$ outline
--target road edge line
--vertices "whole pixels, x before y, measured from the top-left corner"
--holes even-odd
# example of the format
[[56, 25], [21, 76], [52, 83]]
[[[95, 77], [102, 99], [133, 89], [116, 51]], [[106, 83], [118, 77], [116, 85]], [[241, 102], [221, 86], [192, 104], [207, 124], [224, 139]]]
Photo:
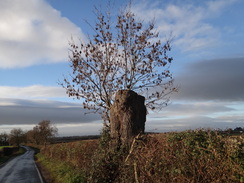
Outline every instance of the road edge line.
[[44, 183], [42, 176], [34, 160], [34, 164], [39, 176], [39, 178], [41, 182], [42, 183]]

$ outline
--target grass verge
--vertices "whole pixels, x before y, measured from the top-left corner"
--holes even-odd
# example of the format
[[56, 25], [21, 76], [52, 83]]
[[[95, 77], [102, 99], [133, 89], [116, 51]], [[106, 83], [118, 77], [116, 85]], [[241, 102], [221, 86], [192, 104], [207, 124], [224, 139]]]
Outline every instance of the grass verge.
[[38, 166], [41, 171], [44, 178], [47, 182], [64, 183], [79, 183], [86, 182], [85, 176], [84, 176], [82, 172], [69, 165], [67, 162], [53, 160], [46, 157], [45, 155], [41, 154], [37, 154], [36, 157], [36, 161]]

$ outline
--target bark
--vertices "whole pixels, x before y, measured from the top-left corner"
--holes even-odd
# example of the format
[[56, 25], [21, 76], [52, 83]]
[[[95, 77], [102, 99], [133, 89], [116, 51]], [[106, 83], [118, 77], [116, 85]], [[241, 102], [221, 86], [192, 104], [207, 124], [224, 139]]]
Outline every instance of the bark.
[[131, 140], [132, 138], [136, 136], [140, 133], [144, 133], [145, 128], [146, 116], [147, 112], [144, 102], [145, 104], [145, 97], [139, 95], [133, 91], [129, 90], [120, 90], [116, 93], [115, 100], [115, 101], [111, 108], [110, 113], [111, 136], [111, 138], [115, 140], [118, 146], [120, 144], [118, 143], [124, 144], [128, 144]]

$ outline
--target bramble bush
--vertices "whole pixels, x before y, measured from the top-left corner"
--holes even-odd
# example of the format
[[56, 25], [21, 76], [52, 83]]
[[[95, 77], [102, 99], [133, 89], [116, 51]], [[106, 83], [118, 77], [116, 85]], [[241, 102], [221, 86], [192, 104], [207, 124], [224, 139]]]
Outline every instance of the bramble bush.
[[119, 149], [113, 148], [108, 137], [105, 132], [100, 143], [96, 140], [72, 143], [50, 145], [41, 151], [46, 156], [53, 159], [57, 158], [72, 165], [83, 172], [85, 177], [84, 182], [98, 183], [109, 182], [113, 182], [160, 183], [164, 182], [181, 183], [186, 183], [190, 182], [199, 183], [217, 182], [226, 183], [244, 182], [244, 135], [235, 136], [231, 136], [225, 133], [209, 130], [199, 129], [197, 130], [190, 130], [182, 132], [176, 132], [156, 134], [144, 134], [134, 139], [133, 143], [130, 148], [123, 147]]
[[45, 147], [41, 148], [41, 154], [45, 155], [48, 158], [56, 161], [57, 162], [65, 162], [67, 166], [68, 165], [73, 167], [73, 168], [83, 172], [84, 175], [87, 176], [86, 174], [87, 170], [91, 164], [92, 159], [91, 158], [95, 152], [97, 147], [98, 147], [98, 141], [96, 140], [83, 140], [85, 141], [72, 142], [68, 143], [64, 143], [48, 145]]

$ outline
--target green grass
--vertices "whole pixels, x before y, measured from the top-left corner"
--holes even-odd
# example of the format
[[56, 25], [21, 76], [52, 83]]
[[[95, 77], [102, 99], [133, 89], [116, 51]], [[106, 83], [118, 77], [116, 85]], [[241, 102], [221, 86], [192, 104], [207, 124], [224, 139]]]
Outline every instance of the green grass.
[[6, 147], [10, 148], [15, 146], [0, 146], [0, 150], [1, 150]]
[[82, 172], [69, 165], [67, 162], [52, 160], [48, 158], [41, 154], [37, 154], [36, 156], [37, 162], [41, 164], [41, 166], [47, 170], [51, 175], [55, 182], [62, 183], [80, 183], [84, 182], [85, 183], [86, 181], [85, 177]]

